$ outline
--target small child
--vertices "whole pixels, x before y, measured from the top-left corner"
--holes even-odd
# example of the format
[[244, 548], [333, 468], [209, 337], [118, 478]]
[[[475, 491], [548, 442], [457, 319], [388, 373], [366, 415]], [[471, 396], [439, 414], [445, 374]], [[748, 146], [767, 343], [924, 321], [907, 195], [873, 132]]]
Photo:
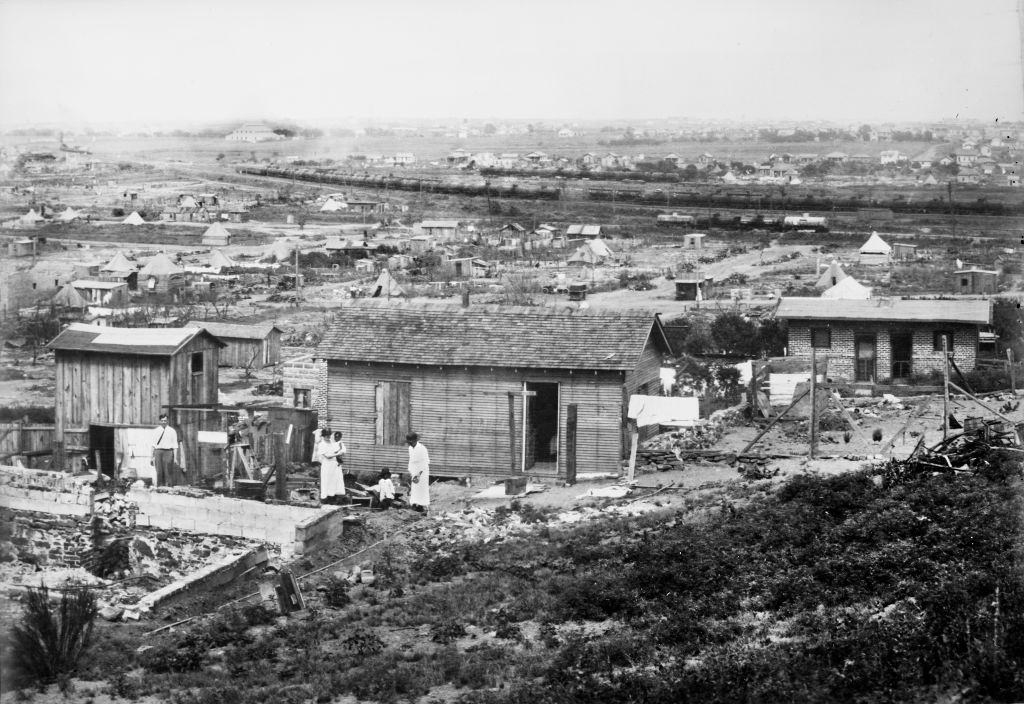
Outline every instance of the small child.
[[395, 489], [394, 484], [391, 478], [391, 473], [389, 467], [384, 467], [381, 471], [375, 491], [376, 508], [383, 510], [390, 508], [395, 498]]

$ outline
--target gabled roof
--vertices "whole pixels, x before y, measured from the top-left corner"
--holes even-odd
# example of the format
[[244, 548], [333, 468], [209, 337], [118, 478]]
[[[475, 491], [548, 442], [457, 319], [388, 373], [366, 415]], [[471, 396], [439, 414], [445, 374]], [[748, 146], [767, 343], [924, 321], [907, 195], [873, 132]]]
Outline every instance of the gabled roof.
[[566, 231], [566, 235], [570, 236], [574, 235], [591, 236], [599, 236], [601, 233], [601, 225], [581, 224], [575, 224], [573, 225], [569, 225]]
[[602, 370], [631, 370], [636, 368], [645, 345], [652, 334], [661, 350], [671, 351], [658, 316], [641, 313], [602, 314], [591, 310], [477, 307], [438, 308], [360, 303], [340, 309], [317, 350], [316, 356], [330, 360], [404, 364], [482, 366]]
[[871, 321], [987, 324], [991, 322], [991, 301], [972, 299], [930, 300], [879, 299], [859, 300], [823, 300], [819, 298], [782, 298], [775, 315], [782, 319], [812, 319], [828, 321]]
[[88, 289], [111, 290], [128, 286], [125, 282], [119, 281], [106, 281], [82, 279], [71, 282], [72, 286], [77, 289]]
[[458, 221], [452, 220], [426, 220], [421, 223], [421, 228], [427, 229], [428, 228], [457, 228], [459, 224]]
[[217, 338], [226, 338], [260, 340], [264, 339], [274, 331], [283, 332], [281, 328], [272, 323], [243, 324], [212, 321], [190, 321], [183, 326], [190, 329], [199, 328], [204, 329]]
[[82, 352], [103, 352], [107, 353], [158, 356], [168, 356], [174, 354], [198, 335], [207, 335], [222, 348], [226, 345], [207, 332], [196, 328], [120, 328], [72, 323], [47, 345], [49, 349]]

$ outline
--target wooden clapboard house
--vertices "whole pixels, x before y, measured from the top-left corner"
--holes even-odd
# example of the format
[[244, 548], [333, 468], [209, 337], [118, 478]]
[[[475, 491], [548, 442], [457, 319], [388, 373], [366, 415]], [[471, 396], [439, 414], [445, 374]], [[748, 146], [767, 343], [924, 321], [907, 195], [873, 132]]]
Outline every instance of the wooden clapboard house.
[[618, 471], [629, 446], [626, 421], [629, 394], [659, 394], [661, 357], [671, 351], [658, 316], [647, 314], [601, 314], [594, 311], [487, 307], [444, 308], [378, 305], [368, 302], [341, 308], [316, 353], [327, 364], [326, 413], [323, 425], [344, 432], [348, 451], [346, 469], [374, 471], [386, 466], [404, 471], [407, 464], [406, 432], [416, 431], [430, 451], [432, 473], [439, 475], [504, 475], [520, 471], [539, 476], [566, 477], [570, 408], [575, 412], [575, 467], [578, 472]]
[[[120, 445], [130, 434], [118, 430], [155, 428], [161, 414], [174, 405], [216, 404], [218, 399], [218, 355], [223, 343], [202, 328], [119, 328], [72, 323], [47, 345], [55, 352], [56, 372], [55, 417], [55, 441], [68, 447], [86, 448], [99, 453], [102, 468], [106, 471], [114, 469]], [[189, 443], [188, 434], [179, 430], [181, 441]]]
[[219, 355], [220, 366], [243, 368], [261, 368], [281, 363], [281, 340], [282, 330], [272, 323], [247, 324], [227, 323], [212, 321], [190, 321], [185, 327], [200, 327], [205, 329], [226, 345]]

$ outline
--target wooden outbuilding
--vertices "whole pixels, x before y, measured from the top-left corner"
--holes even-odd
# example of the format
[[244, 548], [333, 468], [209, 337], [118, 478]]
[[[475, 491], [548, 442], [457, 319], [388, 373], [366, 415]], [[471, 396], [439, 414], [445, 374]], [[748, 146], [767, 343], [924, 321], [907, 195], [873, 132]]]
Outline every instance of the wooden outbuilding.
[[431, 453], [431, 474], [444, 476], [528, 474], [564, 478], [575, 471], [617, 472], [629, 448], [626, 413], [630, 394], [659, 393], [661, 356], [672, 352], [657, 315], [507, 307], [433, 307], [364, 302], [340, 308], [315, 355], [327, 363], [326, 426], [343, 432], [349, 452], [345, 467], [352, 470], [404, 469], [407, 462], [406, 432], [416, 431]]
[[[216, 404], [218, 397], [218, 360], [222, 343], [206, 331], [194, 328], [120, 328], [72, 323], [47, 345], [55, 352], [56, 374], [55, 417], [55, 441], [67, 450], [77, 447], [99, 453], [101, 468], [112, 473], [133, 452], [150, 453], [152, 443], [147, 440], [146, 432], [156, 427], [160, 415], [172, 405]], [[183, 436], [181, 442], [191, 442]]]
[[281, 340], [282, 330], [272, 323], [250, 324], [241, 324], [210, 321], [191, 321], [184, 327], [191, 328], [203, 328], [225, 344], [219, 355], [219, 366], [242, 368], [254, 367], [259, 368], [279, 364], [281, 360]]
[[127, 283], [123, 282], [82, 279], [73, 281], [70, 285], [91, 305], [117, 307], [128, 305], [130, 298]]
[[954, 275], [956, 282], [956, 292], [962, 294], [993, 294], [997, 292], [999, 271], [973, 268], [969, 269], [956, 271]]
[[701, 301], [706, 300], [712, 296], [714, 280], [713, 277], [691, 277], [689, 278], [677, 278], [675, 281], [675, 300]]

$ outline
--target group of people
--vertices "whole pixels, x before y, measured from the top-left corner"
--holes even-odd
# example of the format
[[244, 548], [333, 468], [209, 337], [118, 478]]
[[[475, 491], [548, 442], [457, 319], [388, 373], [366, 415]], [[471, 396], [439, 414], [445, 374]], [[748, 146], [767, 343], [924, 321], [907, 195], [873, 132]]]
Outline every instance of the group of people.
[[[347, 452], [341, 432], [324, 429], [318, 432], [314, 445], [312, 462], [320, 465], [320, 498], [322, 503], [340, 503], [345, 495], [345, 488], [343, 472], [344, 456]], [[429, 455], [426, 447], [420, 442], [417, 433], [409, 433], [406, 437], [409, 455], [408, 469], [410, 477], [410, 491], [409, 504], [414, 510], [425, 512], [429, 504]], [[396, 491], [390, 468], [384, 467], [379, 474], [377, 484], [369, 489], [373, 494], [371, 508], [389, 509], [395, 500]]]

